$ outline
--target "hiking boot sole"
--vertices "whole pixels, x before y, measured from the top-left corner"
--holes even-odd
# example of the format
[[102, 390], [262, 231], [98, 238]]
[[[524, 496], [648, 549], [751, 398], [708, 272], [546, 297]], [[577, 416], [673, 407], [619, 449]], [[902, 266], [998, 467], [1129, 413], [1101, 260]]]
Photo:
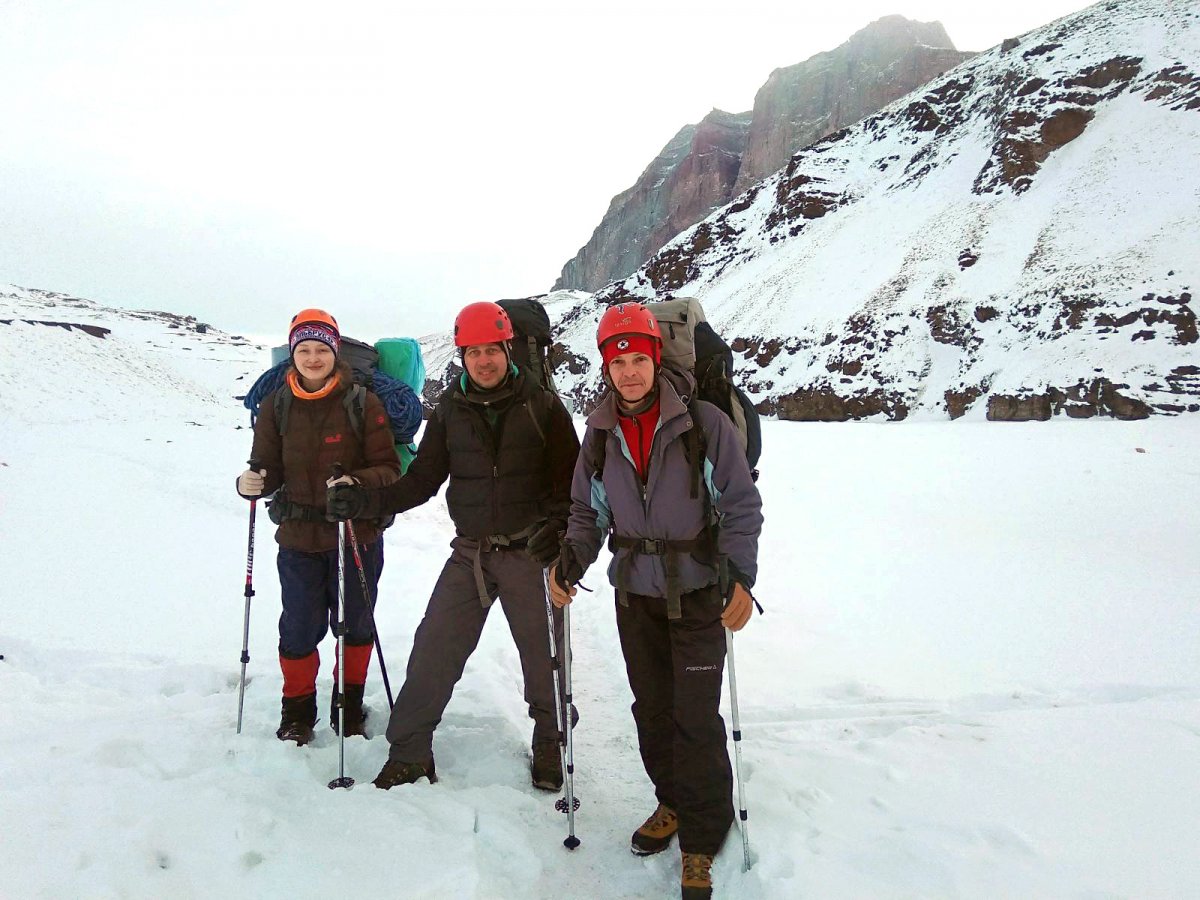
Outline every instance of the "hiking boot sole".
[[645, 846], [641, 846], [631, 841], [630, 849], [633, 854], [639, 856], [651, 856], [662, 852], [666, 850], [670, 847], [674, 833], [659, 844]]
[[293, 743], [299, 746], [305, 746], [315, 739], [315, 735], [314, 730], [310, 729], [306, 731], [289, 731], [285, 732], [277, 731], [276, 736], [279, 741], [287, 743]]

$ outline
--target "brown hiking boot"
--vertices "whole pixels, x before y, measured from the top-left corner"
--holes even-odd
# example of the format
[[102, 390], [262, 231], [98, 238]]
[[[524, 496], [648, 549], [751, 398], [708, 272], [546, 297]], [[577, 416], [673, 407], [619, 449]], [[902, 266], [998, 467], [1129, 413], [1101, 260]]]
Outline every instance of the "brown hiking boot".
[[557, 792], [562, 789], [563, 779], [562, 758], [558, 741], [554, 740], [535, 740], [532, 744], [531, 778], [533, 786], [542, 790]]
[[427, 764], [406, 762], [389, 759], [372, 783], [378, 789], [387, 790], [402, 784], [412, 784], [422, 778], [427, 778], [430, 784], [437, 782], [433, 759], [431, 757]]
[[694, 854], [683, 852], [682, 857], [681, 900], [709, 900], [712, 896], [712, 888], [711, 869], [714, 857], [701, 854]]
[[631, 841], [631, 851], [637, 855], [650, 855], [666, 850], [678, 829], [678, 821], [676, 813], [670, 808], [660, 803], [648, 819], [633, 833]]

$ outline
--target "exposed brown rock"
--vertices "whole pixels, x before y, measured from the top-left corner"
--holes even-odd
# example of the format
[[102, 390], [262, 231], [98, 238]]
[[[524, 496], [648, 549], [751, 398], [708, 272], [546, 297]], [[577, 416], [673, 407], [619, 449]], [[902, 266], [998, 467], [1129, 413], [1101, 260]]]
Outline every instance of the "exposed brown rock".
[[1149, 89], [1146, 94], [1147, 99], [1161, 102], [1172, 109], [1200, 110], [1200, 75], [1190, 72], [1184, 65], [1176, 65], [1160, 71], [1151, 76]]
[[803, 390], [777, 398], [773, 409], [780, 419], [796, 421], [844, 421], [867, 418], [882, 413], [894, 421], [901, 421], [907, 417], [908, 409], [900, 395], [880, 390], [849, 396], [839, 396], [830, 386], [807, 390]]
[[974, 402], [984, 393], [980, 387], [970, 387], [960, 391], [947, 390], [944, 394], [946, 408], [951, 420], [962, 417]]
[[[1119, 56], [1052, 83], [1039, 79], [1013, 84], [1011, 102], [1005, 105], [1007, 112], [998, 124], [998, 136], [989, 159], [977, 177], [974, 189], [977, 194], [990, 193], [1006, 186], [1021, 194], [1032, 185], [1033, 178], [1049, 155], [1080, 136], [1095, 114], [1092, 108], [1101, 101], [1110, 99], [1128, 88], [1141, 71], [1142, 59]], [[1035, 48], [1024, 55], [1028, 57], [1042, 48]], [[1051, 50], [1058, 45], [1046, 45]]]
[[931, 335], [935, 341], [965, 349], [969, 347], [974, 336], [970, 321], [961, 315], [959, 310], [946, 304], [942, 304], [926, 309], [926, 321], [929, 326]]
[[1053, 411], [1052, 401], [1048, 394], [1035, 394], [1026, 396], [1000, 395], [991, 395], [988, 400], [987, 419], [991, 421], [1045, 421], [1050, 419]]
[[[1131, 311], [1119, 316], [1105, 313], [1096, 316], [1095, 325], [1100, 328], [1120, 329], [1138, 323], [1151, 326], [1157, 323], [1168, 323], [1174, 326], [1175, 330], [1174, 342], [1181, 345], [1195, 344], [1200, 338], [1196, 315], [1182, 296], [1190, 299], [1190, 294], [1183, 294], [1179, 301], [1172, 297], [1160, 298], [1150, 294], [1143, 298], [1143, 302], [1157, 301], [1170, 305], [1178, 305], [1178, 309], [1161, 309], [1154, 307], [1145, 307]], [[1132, 339], [1138, 339], [1136, 333]]]
[[989, 397], [987, 418], [992, 421], [1045, 421], [1056, 415], [1064, 414], [1073, 418], [1087, 418], [1104, 416], [1125, 420], [1146, 419], [1152, 412], [1151, 407], [1143, 401], [1123, 395], [1120, 390], [1129, 388], [1129, 384], [1114, 384], [1106, 378], [1096, 378], [1088, 382], [1083, 380], [1065, 389], [1052, 387], [1039, 394], [1015, 395], [993, 395]]

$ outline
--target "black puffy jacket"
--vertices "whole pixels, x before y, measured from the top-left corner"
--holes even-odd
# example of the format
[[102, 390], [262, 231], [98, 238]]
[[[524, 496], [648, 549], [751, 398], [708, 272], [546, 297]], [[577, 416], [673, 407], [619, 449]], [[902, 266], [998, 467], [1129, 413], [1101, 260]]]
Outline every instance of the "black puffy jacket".
[[569, 414], [557, 396], [519, 373], [504, 387], [485, 394], [468, 391], [465, 375], [444, 391], [422, 437], [416, 458], [400, 481], [371, 493], [369, 508], [374, 515], [398, 514], [428, 501], [449, 478], [446, 500], [449, 512], [459, 534], [471, 538], [518, 533], [544, 518], [566, 518], [570, 507], [570, 485], [580, 444]]

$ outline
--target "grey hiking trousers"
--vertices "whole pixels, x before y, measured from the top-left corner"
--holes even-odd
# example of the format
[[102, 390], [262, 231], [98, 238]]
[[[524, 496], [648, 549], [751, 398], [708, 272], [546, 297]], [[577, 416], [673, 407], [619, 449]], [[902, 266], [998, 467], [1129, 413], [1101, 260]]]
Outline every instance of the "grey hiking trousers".
[[[478, 541], [458, 536], [451, 543], [452, 551], [434, 588], [424, 616], [415, 633], [405, 681], [395, 701], [386, 734], [390, 744], [389, 759], [422, 764], [432, 758], [432, 738], [468, 659], [477, 646], [490, 608], [481, 604], [475, 570]], [[542, 568], [521, 549], [485, 548], [477, 554], [489, 598], [499, 600], [518, 650], [524, 678], [524, 698], [534, 723], [533, 741], [556, 740], [558, 732]], [[556, 646], [561, 648], [563, 635], [562, 610], [554, 608]]]

